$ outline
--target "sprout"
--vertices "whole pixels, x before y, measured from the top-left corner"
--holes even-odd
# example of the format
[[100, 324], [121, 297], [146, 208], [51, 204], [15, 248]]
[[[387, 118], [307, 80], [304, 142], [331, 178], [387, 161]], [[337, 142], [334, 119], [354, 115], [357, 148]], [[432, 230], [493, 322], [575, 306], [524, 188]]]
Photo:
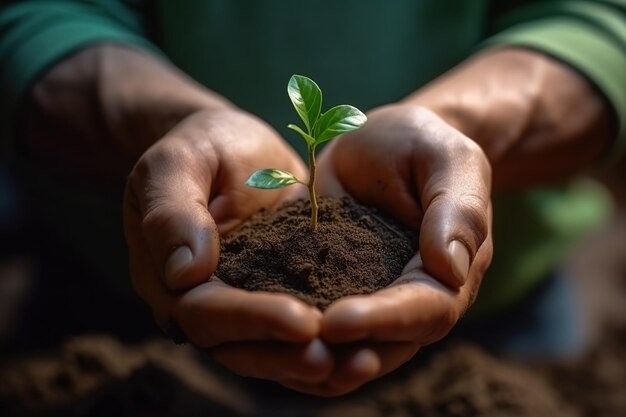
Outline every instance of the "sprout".
[[341, 105], [333, 107], [324, 113], [321, 112], [322, 98], [322, 92], [314, 81], [304, 76], [294, 75], [290, 79], [288, 85], [288, 94], [297, 112], [304, 124], [304, 130], [297, 125], [291, 124], [287, 126], [301, 135], [307, 145], [309, 176], [308, 182], [304, 182], [291, 173], [283, 170], [272, 168], [255, 171], [246, 181], [246, 185], [262, 189], [273, 189], [280, 188], [297, 183], [307, 186], [311, 207], [311, 231], [317, 230], [318, 206], [315, 191], [316, 168], [315, 159], [315, 153], [317, 146], [342, 134], [360, 128], [367, 120], [366, 116], [358, 109], [349, 105]]

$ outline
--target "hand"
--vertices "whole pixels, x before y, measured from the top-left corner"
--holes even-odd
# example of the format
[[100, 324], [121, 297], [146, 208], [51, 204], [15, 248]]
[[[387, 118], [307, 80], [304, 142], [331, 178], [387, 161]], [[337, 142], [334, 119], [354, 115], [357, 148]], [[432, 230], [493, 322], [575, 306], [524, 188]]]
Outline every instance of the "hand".
[[420, 251], [409, 261], [402, 274], [391, 286], [367, 296], [354, 296], [340, 299], [326, 310], [322, 319], [321, 336], [324, 341], [334, 345], [337, 353], [335, 369], [329, 378], [320, 383], [287, 382], [287, 386], [316, 395], [339, 395], [353, 390], [368, 381], [386, 374], [411, 358], [420, 348], [445, 336], [473, 301], [492, 254], [490, 189], [491, 179], [490, 165], [479, 146], [426, 109], [409, 105], [391, 105], [371, 112], [364, 127], [335, 141], [324, 151], [319, 162], [319, 194], [338, 196], [348, 194], [363, 204], [378, 207], [399, 221], [419, 232]]
[[245, 180], [252, 171], [260, 167], [275, 167], [288, 170], [302, 177], [306, 177], [306, 170], [295, 153], [285, 145], [275, 132], [256, 118], [235, 109], [228, 108], [195, 113], [184, 120], [146, 151], [137, 162], [128, 179], [124, 205], [125, 231], [129, 248], [131, 272], [134, 286], [141, 297], [150, 304], [157, 322], [165, 330], [172, 330], [172, 325], [196, 346], [210, 349], [215, 359], [235, 372], [243, 375], [269, 379], [284, 379], [313, 382], [327, 377], [333, 364], [330, 354], [318, 338], [321, 315], [319, 311], [288, 295], [244, 291], [229, 286], [212, 276], [219, 258], [219, 234], [227, 232], [261, 208], [273, 206], [285, 199], [292, 190], [286, 189], [271, 192], [255, 190], [244, 185]]

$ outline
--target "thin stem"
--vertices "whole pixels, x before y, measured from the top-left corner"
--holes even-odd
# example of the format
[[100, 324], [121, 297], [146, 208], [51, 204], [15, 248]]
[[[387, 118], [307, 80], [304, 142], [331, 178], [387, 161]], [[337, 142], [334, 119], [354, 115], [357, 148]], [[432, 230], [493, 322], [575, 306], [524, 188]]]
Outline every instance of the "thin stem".
[[315, 146], [309, 145], [307, 147], [309, 163], [309, 173], [310, 171], [309, 181], [307, 187], [308, 187], [311, 209], [311, 229], [314, 233], [317, 229], [318, 211], [318, 206], [316, 198], [315, 189], [316, 170], [315, 155], [314, 157], [315, 150]]

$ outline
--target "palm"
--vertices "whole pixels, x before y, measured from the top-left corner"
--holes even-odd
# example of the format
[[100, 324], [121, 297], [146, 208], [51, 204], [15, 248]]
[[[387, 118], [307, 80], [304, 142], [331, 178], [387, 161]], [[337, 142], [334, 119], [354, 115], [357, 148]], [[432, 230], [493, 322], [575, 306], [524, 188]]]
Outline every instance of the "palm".
[[[428, 111], [408, 106], [396, 105], [375, 110], [368, 115], [369, 121], [362, 129], [344, 136], [330, 145], [319, 158], [319, 193], [332, 196], [350, 195], [363, 204], [377, 207], [419, 233], [420, 249], [405, 267], [402, 275], [391, 286], [367, 296], [347, 297], [336, 302], [325, 311], [322, 321], [322, 338], [329, 343], [358, 346], [344, 357], [344, 364], [337, 366], [335, 373], [324, 385], [300, 385], [295, 388], [322, 395], [333, 395], [350, 390], [397, 367], [409, 359], [420, 347], [444, 337], [472, 302], [491, 258], [490, 167], [481, 150], [471, 141]], [[359, 359], [359, 355], [370, 356], [369, 360]]]
[[301, 175], [306, 174], [302, 163], [274, 132], [257, 119], [237, 111], [228, 110], [217, 114], [213, 112], [199, 113], [188, 118], [143, 154], [129, 177], [124, 205], [125, 225], [133, 282], [137, 291], [151, 306], [157, 321], [165, 331], [173, 329], [197, 346], [211, 348], [214, 358], [237, 373], [260, 378], [310, 380], [326, 374], [330, 364], [329, 355], [318, 340], [320, 316], [319, 311], [290, 296], [283, 294], [252, 293], [231, 287], [212, 276], [219, 256], [219, 234], [224, 233], [263, 207], [270, 207], [287, 198], [290, 190], [274, 193], [267, 193], [244, 186], [246, 175], [261, 164], [281, 165]]

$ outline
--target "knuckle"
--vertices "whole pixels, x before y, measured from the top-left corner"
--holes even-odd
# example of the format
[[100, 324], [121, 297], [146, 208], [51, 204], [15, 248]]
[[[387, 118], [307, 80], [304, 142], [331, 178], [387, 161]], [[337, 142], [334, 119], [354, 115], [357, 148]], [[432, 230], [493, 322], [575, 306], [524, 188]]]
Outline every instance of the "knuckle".
[[436, 342], [444, 338], [451, 330], [455, 325], [459, 318], [459, 314], [455, 311], [450, 309], [441, 314], [431, 325], [431, 330], [425, 338], [424, 343], [428, 344]]
[[132, 191], [140, 195], [156, 187], [161, 181], [170, 177], [172, 173], [184, 171], [189, 169], [197, 164], [200, 153], [188, 145], [184, 141], [164, 140], [158, 142], [143, 153], [135, 164], [128, 177], [128, 184]]
[[464, 306], [461, 316], [464, 316], [472, 305], [474, 304], [478, 295], [478, 288], [477, 286], [473, 286], [469, 288], [468, 301], [467, 305]]
[[276, 312], [277, 317], [280, 317], [282, 321], [291, 323], [294, 322], [300, 322], [309, 319], [310, 313], [307, 306], [302, 303], [298, 301], [289, 299], [290, 300], [285, 300]]
[[174, 217], [176, 212], [175, 209], [169, 207], [166, 203], [159, 199], [154, 199], [146, 209], [142, 221], [142, 226], [143, 230], [161, 230], [169, 224]]
[[457, 207], [461, 215], [471, 234], [475, 251], [478, 249], [487, 238], [490, 229], [489, 210], [489, 202], [477, 194], [465, 194], [458, 200]]
[[218, 345], [225, 340], [224, 337], [220, 337], [216, 325], [216, 321], [207, 312], [203, 303], [191, 302], [188, 300], [181, 300], [175, 307], [170, 315], [182, 331], [189, 343], [201, 348], [210, 348]]

